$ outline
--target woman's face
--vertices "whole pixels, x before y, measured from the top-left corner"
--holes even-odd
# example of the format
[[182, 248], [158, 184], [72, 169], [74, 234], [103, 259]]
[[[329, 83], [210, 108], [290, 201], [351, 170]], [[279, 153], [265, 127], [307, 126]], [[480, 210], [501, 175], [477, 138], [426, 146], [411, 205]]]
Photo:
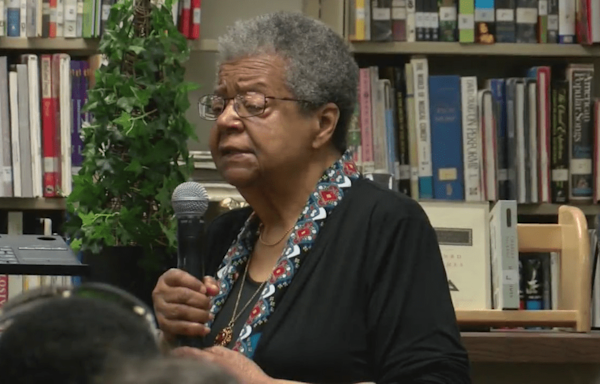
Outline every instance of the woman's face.
[[[210, 149], [217, 168], [227, 182], [239, 188], [251, 186], [263, 179], [290, 175], [307, 163], [316, 132], [319, 130], [319, 117], [309, 116], [300, 112], [300, 107], [296, 101], [267, 99], [264, 113], [257, 116], [239, 117], [234, 108], [234, 102], [230, 100], [212, 128], [210, 135]], [[215, 95], [231, 99], [237, 95], [254, 92], [277, 98], [295, 98], [286, 87], [284, 80], [285, 70], [283, 58], [273, 55], [260, 55], [222, 64], [219, 71], [218, 85], [215, 91]]]

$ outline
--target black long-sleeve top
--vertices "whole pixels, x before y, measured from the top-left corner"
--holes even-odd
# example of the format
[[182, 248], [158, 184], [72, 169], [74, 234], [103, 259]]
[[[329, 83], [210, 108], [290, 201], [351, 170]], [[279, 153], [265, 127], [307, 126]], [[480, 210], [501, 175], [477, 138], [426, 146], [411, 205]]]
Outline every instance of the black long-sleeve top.
[[[470, 384], [470, 366], [467, 353], [462, 345], [451, 299], [446, 275], [435, 233], [420, 205], [409, 197], [380, 187], [367, 179], [360, 179], [353, 184], [321, 230], [315, 244], [266, 325], [254, 355], [254, 360], [270, 377], [313, 383], [352, 383], [363, 382], [417, 384]], [[213, 221], [208, 230], [208, 272], [214, 277], [225, 254], [251, 212], [249, 207], [225, 213]], [[231, 315], [230, 303], [236, 296], [232, 294], [214, 323], [211, 335], [205, 338], [205, 344], [211, 345], [216, 333], [226, 325]]]

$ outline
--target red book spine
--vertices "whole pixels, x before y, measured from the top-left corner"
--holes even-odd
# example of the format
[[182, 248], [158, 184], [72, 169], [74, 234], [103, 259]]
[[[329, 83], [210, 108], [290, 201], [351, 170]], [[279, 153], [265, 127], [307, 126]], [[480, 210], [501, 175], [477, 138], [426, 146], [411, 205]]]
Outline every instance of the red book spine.
[[50, 38], [54, 38], [56, 37], [57, 29], [57, 0], [50, 0], [49, 4], [50, 6], [50, 13], [49, 32], [49, 36]]
[[190, 30], [191, 24], [191, 0], [183, 0], [183, 3], [181, 19], [181, 32], [184, 37], [189, 38], [190, 38], [191, 34]]
[[201, 12], [201, 0], [191, 0], [192, 15], [192, 19], [191, 34], [190, 38], [195, 40], [200, 38], [200, 34]]
[[44, 163], [43, 180], [43, 193], [44, 197], [57, 197], [58, 175], [59, 170], [55, 161], [58, 156], [58, 149], [55, 145], [55, 137], [57, 136], [56, 125], [56, 109], [52, 95], [53, 88], [52, 77], [52, 55], [41, 55], [41, 68], [42, 112], [42, 150]]

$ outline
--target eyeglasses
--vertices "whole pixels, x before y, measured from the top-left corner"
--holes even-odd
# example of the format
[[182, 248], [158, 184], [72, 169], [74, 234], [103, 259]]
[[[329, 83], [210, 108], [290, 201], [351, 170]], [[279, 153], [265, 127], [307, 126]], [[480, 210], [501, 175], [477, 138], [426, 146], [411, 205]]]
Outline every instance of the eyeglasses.
[[305, 102], [307, 101], [289, 98], [279, 98], [265, 95], [258, 92], [248, 92], [239, 94], [232, 98], [226, 98], [212, 94], [203, 96], [198, 101], [199, 114], [201, 118], [212, 121], [216, 120], [224, 111], [231, 100], [234, 101], [233, 108], [240, 118], [257, 116], [263, 114], [266, 108], [267, 103], [267, 99], [287, 101]]
[[110, 285], [100, 283], [88, 282], [75, 287], [43, 286], [27, 291], [12, 299], [6, 302], [0, 311], [0, 330], [5, 329], [18, 316], [32, 309], [42, 303], [50, 299], [76, 297], [97, 299], [114, 303], [133, 313], [147, 323], [149, 329], [156, 337], [158, 334], [158, 330], [154, 316], [152, 312], [145, 303], [134, 296], [123, 290]]

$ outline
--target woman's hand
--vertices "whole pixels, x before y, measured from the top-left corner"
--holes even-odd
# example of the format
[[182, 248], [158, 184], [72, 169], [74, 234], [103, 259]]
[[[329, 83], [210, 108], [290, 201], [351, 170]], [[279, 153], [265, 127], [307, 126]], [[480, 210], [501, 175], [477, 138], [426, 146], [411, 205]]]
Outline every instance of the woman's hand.
[[180, 347], [173, 350], [172, 354], [176, 356], [197, 358], [204, 361], [215, 364], [223, 368], [237, 379], [241, 384], [274, 384], [276, 381], [263, 372], [261, 368], [255, 363], [240, 353], [226, 348], [217, 346], [201, 350], [189, 347]]
[[216, 295], [219, 291], [216, 281], [210, 277], [206, 277], [201, 281], [180, 269], [170, 269], [160, 277], [152, 293], [154, 308], [159, 326], [166, 340], [171, 342], [177, 335], [194, 336], [205, 336], [210, 331], [204, 324], [208, 322], [211, 317], [210, 310], [210, 297]]

